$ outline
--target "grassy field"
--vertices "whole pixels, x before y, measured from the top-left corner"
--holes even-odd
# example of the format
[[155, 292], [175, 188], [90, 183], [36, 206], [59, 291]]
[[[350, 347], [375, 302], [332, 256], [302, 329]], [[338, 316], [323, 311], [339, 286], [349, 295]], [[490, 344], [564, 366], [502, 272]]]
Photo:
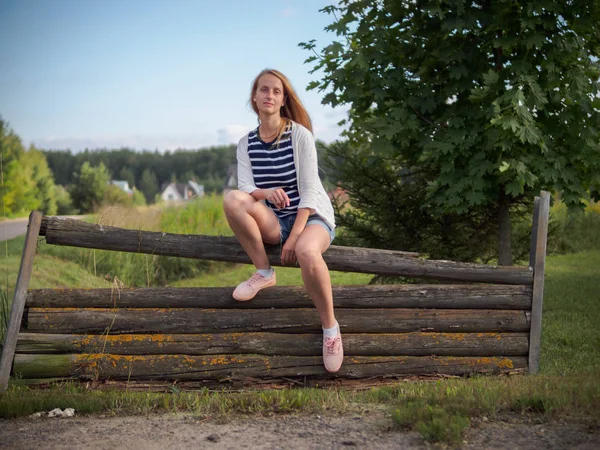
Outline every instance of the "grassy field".
[[552, 375], [568, 375], [574, 373], [595, 373], [597, 379], [600, 365], [600, 292], [598, 288], [600, 281], [600, 250], [561, 255], [552, 255], [547, 258], [543, 315], [541, 366], [542, 373]]
[[[8, 391], [0, 397], [0, 417], [15, 417], [57, 407], [72, 407], [82, 413], [103, 412], [113, 414], [141, 414], [184, 411], [200, 415], [213, 416], [233, 414], [302, 412], [339, 413], [364, 410], [376, 406], [388, 409], [393, 425], [399, 428], [418, 430], [427, 440], [457, 442], [474, 417], [486, 416], [492, 419], [508, 412], [537, 414], [546, 419], [559, 418], [590, 421], [600, 425], [600, 327], [600, 291], [597, 287], [600, 274], [600, 249], [561, 255], [550, 255], [547, 259], [542, 338], [541, 373], [532, 377], [519, 375], [496, 377], [486, 376], [428, 381], [399, 382], [393, 386], [359, 391], [336, 389], [305, 389], [236, 393], [215, 392], [205, 389], [194, 392], [179, 392], [175, 385], [170, 394], [87, 390], [81, 385], [68, 382], [58, 384], [45, 391], [13, 383]], [[98, 268], [104, 266], [89, 252], [69, 261], [46, 249], [41, 244], [31, 287], [94, 287], [106, 285], [114, 280]], [[184, 277], [166, 283], [173, 286], [232, 286], [249, 275], [253, 269], [242, 265], [222, 265], [197, 268]], [[191, 230], [198, 226], [196, 212], [172, 211], [166, 217], [156, 216], [154, 224], [149, 220], [142, 221], [143, 228], [162, 227], [165, 220], [171, 221], [172, 231]], [[9, 241], [6, 253], [8, 257], [0, 263], [0, 273], [14, 285], [23, 238]], [[355, 274], [331, 273], [334, 284], [359, 284], [368, 282], [371, 276]], [[301, 284], [299, 269], [277, 269], [279, 284]], [[130, 260], [131, 267], [141, 272], [162, 267], [156, 260], [138, 268], [139, 261]], [[217, 214], [209, 221], [216, 227], [223, 225]], [[90, 269], [95, 262], [96, 272]]]

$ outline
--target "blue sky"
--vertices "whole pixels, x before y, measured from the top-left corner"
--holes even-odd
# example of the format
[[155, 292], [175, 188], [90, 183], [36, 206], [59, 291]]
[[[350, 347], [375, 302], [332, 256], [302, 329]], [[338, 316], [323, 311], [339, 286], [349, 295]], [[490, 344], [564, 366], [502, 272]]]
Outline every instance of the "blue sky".
[[277, 68], [289, 77], [312, 117], [315, 137], [329, 142], [337, 138], [341, 130], [336, 123], [344, 117], [344, 110], [321, 106], [321, 93], [306, 90], [306, 85], [317, 77], [308, 73], [312, 66], [303, 63], [310, 54], [296, 44], [316, 38], [321, 47], [335, 39], [335, 35], [323, 30], [334, 18], [318, 11], [334, 0], [0, 0], [0, 114], [25, 143], [48, 149], [118, 148], [124, 146], [140, 149], [197, 148], [237, 142], [241, 136], [256, 125], [256, 117], [248, 105], [250, 85], [255, 75], [265, 67]]

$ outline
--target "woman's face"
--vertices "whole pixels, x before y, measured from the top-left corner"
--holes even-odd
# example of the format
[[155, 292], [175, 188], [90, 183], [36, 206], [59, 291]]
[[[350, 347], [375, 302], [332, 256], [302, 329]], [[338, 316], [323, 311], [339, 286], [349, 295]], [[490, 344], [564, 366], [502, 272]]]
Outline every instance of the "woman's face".
[[259, 78], [256, 91], [253, 99], [260, 114], [270, 115], [275, 113], [279, 114], [280, 110], [284, 103], [285, 99], [283, 84], [279, 78], [271, 74], [264, 74]]

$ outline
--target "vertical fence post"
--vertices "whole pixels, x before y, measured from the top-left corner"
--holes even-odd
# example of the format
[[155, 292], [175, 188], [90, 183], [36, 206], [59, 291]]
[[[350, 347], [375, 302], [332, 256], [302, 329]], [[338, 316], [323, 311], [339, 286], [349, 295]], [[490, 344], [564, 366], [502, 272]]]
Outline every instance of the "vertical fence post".
[[530, 336], [528, 364], [530, 374], [534, 374], [538, 372], [539, 368], [539, 361], [541, 338], [542, 313], [544, 286], [544, 277], [546, 253], [548, 228], [549, 214], [550, 193], [543, 190], [540, 194], [537, 226], [537, 230], [532, 231], [536, 234], [535, 255], [533, 261], [534, 278], [533, 281], [532, 306]]
[[534, 200], [534, 207], [532, 225], [531, 240], [530, 244], [529, 267], [533, 270], [535, 267], [535, 261], [538, 230], [539, 215], [539, 211], [540, 197], [536, 196]]
[[33, 262], [36, 251], [37, 243], [37, 239], [41, 225], [42, 213], [38, 211], [32, 211], [29, 217], [28, 231], [27, 232], [14, 294], [9, 322], [2, 350], [2, 355], [0, 361], [0, 392], [4, 392], [7, 388], [15, 352], [16, 345], [23, 315], [29, 282], [33, 266]]

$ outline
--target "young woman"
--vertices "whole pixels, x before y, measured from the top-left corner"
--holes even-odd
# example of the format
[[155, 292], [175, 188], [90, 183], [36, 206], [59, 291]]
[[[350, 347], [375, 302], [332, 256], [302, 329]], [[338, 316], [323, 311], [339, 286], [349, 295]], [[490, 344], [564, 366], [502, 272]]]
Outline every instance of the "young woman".
[[322, 255], [335, 237], [335, 228], [333, 208], [318, 175], [317, 154], [309, 116], [287, 78], [279, 70], [262, 70], [254, 80], [250, 96], [250, 103], [259, 120], [259, 126], [241, 139], [237, 147], [238, 189], [227, 194], [224, 200], [224, 208], [228, 222], [242, 246], [258, 270], [251, 278], [239, 284], [232, 294], [237, 301], [249, 301], [262, 289], [276, 285], [276, 275], [268, 260], [264, 244], [281, 244], [281, 264], [299, 264], [305, 286], [318, 311], [323, 329], [323, 357], [325, 368], [330, 372], [338, 371], [343, 361], [343, 349], [339, 326], [335, 318], [329, 272]]

